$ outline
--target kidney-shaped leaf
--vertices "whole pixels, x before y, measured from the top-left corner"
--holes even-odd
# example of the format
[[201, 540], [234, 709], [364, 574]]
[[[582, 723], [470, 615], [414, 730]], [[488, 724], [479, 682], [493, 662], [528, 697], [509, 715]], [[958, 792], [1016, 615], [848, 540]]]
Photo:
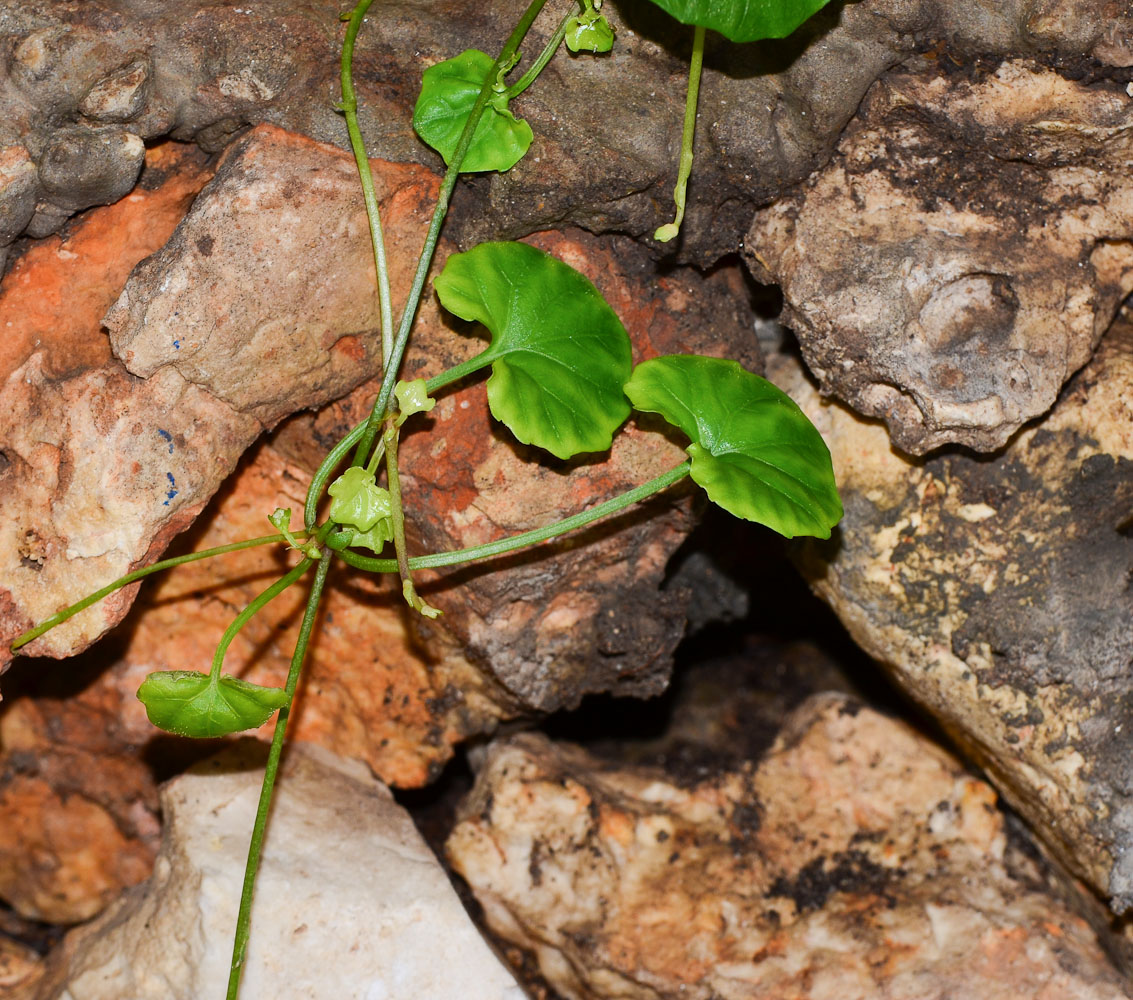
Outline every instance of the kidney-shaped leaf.
[[[485, 80], [494, 69], [494, 60], [482, 51], [470, 49], [455, 57], [435, 65], [425, 71], [413, 118], [414, 129], [423, 140], [442, 155], [449, 166], [466, 122]], [[532, 130], [526, 122], [514, 116], [501, 96], [496, 97], [483, 112], [460, 168], [462, 172], [506, 171], [522, 158], [533, 140]]]
[[831, 0], [652, 0], [655, 4], [683, 23], [713, 29], [735, 42], [748, 42], [771, 38], [782, 38], [787, 36], [812, 15], [828, 4]]
[[139, 688], [137, 697], [145, 706], [150, 722], [164, 731], [191, 738], [216, 738], [259, 727], [288, 701], [284, 689], [263, 687], [226, 675], [213, 681], [208, 674], [192, 671], [162, 671], [149, 674]]
[[520, 242], [482, 243], [466, 253], [452, 254], [434, 285], [443, 307], [462, 318], [483, 323], [492, 334], [491, 346], [476, 360], [492, 364], [493, 372], [487, 384], [490, 411], [521, 441], [543, 448], [560, 458], [610, 448], [613, 434], [630, 412], [622, 388], [632, 369], [631, 343], [619, 319], [587, 277], [547, 253]]
[[818, 432], [793, 400], [771, 383], [733, 361], [689, 355], [659, 357], [638, 365], [624, 389], [636, 409], [660, 414], [690, 437], [691, 476], [715, 503], [739, 517], [764, 524], [787, 537], [806, 534], [826, 539], [843, 512], [834, 480], [830, 454]]

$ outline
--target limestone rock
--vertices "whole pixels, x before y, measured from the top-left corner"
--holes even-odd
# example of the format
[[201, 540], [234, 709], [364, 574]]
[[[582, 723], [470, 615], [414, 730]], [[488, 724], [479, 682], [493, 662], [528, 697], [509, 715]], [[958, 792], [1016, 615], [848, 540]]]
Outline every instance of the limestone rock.
[[885, 420], [895, 445], [918, 456], [949, 442], [987, 451], [998, 449], [1027, 421], [1049, 410], [1066, 379], [1087, 361], [1133, 283], [1133, 189], [1119, 165], [1129, 158], [1133, 105], [1123, 86], [1077, 82], [1022, 61], [1005, 62], [989, 73], [942, 75], [938, 61], [925, 59], [888, 75], [878, 83], [840, 142], [834, 159], [794, 192], [757, 215], [745, 246], [761, 280], [781, 282], [787, 306], [783, 320], [797, 332], [806, 362], [826, 391], [866, 415]]
[[600, 998], [768, 1000], [790, 996], [809, 1000], [990, 998], [1124, 998], [1131, 995], [1101, 952], [1087, 924], [1038, 886], [1008, 848], [992, 789], [965, 773], [957, 761], [906, 727], [841, 696], [822, 694], [792, 713], [764, 760], [683, 787], [654, 770], [615, 768], [534, 735], [521, 736], [493, 746], [448, 846], [453, 863], [472, 886], [495, 933], [534, 952], [546, 979], [569, 1000]]
[[954, 739], [988, 771], [1006, 797], [1061, 860], [1124, 911], [1133, 899], [1133, 810], [1128, 723], [1133, 657], [1130, 518], [1133, 510], [1133, 326], [1124, 315], [1107, 334], [1090, 363], [1074, 377], [1045, 421], [1024, 430], [995, 458], [948, 452], [913, 462], [890, 449], [884, 429], [820, 398], [796, 364], [776, 358], [768, 373], [799, 400], [829, 443], [847, 514], [829, 544], [805, 544], [797, 551], [814, 589], [830, 603], [858, 644], [889, 669], [900, 686], [936, 716]]
[[[445, 1000], [457, 995], [474, 1000], [521, 1000], [524, 995], [472, 926], [445, 874], [403, 811], [363, 767], [314, 748], [292, 747], [280, 777], [256, 890], [252, 934], [241, 988], [247, 996], [281, 998], [417, 997]], [[249, 833], [259, 793], [262, 753], [219, 756], [171, 782], [161, 794], [167, 829], [152, 879], [120, 900], [96, 922], [73, 931], [52, 956], [36, 1000], [191, 1000], [224, 994]]]

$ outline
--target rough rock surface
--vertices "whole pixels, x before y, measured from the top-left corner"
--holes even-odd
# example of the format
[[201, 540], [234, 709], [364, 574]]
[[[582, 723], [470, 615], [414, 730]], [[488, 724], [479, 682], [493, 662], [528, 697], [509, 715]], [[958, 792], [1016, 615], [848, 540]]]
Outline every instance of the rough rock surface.
[[[475, 1000], [522, 1000], [522, 992], [473, 927], [439, 864], [415, 830], [411, 820], [364, 768], [316, 748], [292, 747], [283, 769], [257, 884], [252, 932], [242, 985], [245, 995], [295, 1000], [323, 997], [446, 1000], [457, 995]], [[161, 796], [167, 826], [153, 878], [119, 901], [98, 920], [71, 933], [49, 960], [49, 970], [36, 994], [37, 1000], [195, 1000], [224, 993], [248, 837], [259, 793], [262, 753], [227, 753], [170, 782]]]
[[912, 462], [890, 449], [884, 428], [820, 398], [796, 361], [777, 357], [768, 374], [792, 393], [820, 428], [831, 449], [846, 512], [839, 531], [829, 544], [806, 544], [800, 551], [802, 564], [817, 592], [831, 604], [858, 644], [888, 668], [900, 686], [935, 715], [954, 738], [986, 768], [1005, 795], [1063, 862], [1125, 910], [1133, 903], [1133, 781], [1129, 718], [1133, 656], [1133, 599], [1129, 584], [1133, 563], [1133, 324], [1123, 315], [1106, 336], [1091, 362], [1074, 377], [1045, 421], [1022, 432], [994, 459], [949, 452]]
[[[0, 38], [7, 61], [0, 83], [0, 148], [15, 170], [9, 194], [0, 165], [0, 247], [23, 230], [41, 235], [56, 230], [76, 206], [111, 201], [137, 162], [137, 141], [170, 134], [218, 150], [246, 125], [267, 122], [345, 146], [345, 129], [336, 113], [340, 5], [330, 0], [238, 2], [99, 0], [64, 5], [48, 0], [2, 0]], [[746, 45], [710, 44], [701, 99], [698, 164], [682, 252], [705, 262], [738, 248], [753, 211], [820, 165], [877, 75], [919, 51], [938, 50], [954, 61], [1019, 56], [1062, 67], [1071, 76], [1128, 78], [1130, 14], [1117, 0], [1062, 0], [1037, 6], [1029, 0], [988, 4], [982, 0], [863, 0], [823, 12], [789, 41]], [[642, 0], [611, 0], [606, 10], [619, 35], [614, 53], [599, 59], [561, 55], [516, 108], [534, 126], [536, 145], [518, 171], [485, 179], [493, 221], [472, 224], [465, 234], [519, 235], [567, 224], [644, 236], [667, 218], [676, 168], [690, 32]], [[521, 7], [448, 0], [429, 4], [427, 17], [416, 4], [378, 3], [373, 7], [356, 58], [363, 122], [372, 155], [433, 165], [436, 159], [411, 133], [410, 116], [423, 69], [472, 45], [495, 54], [518, 16]], [[525, 47], [530, 60], [561, 15], [548, 10]]]
[[[0, 494], [0, 609], [5, 640], [108, 581], [156, 557], [196, 517], [255, 436], [293, 411], [339, 398], [375, 373], [376, 308], [366, 290], [372, 271], [368, 233], [350, 158], [328, 147], [264, 126], [233, 147], [169, 244], [135, 271], [106, 321], [127, 363], [141, 379], [107, 356], [96, 313], [74, 308], [70, 330], [56, 330], [46, 342], [29, 331], [18, 336], [0, 375], [4, 490]], [[378, 173], [379, 196], [385, 199], [390, 252], [403, 251], [394, 277], [401, 278], [416, 247], [435, 178], [419, 169], [392, 166]], [[28, 651], [41, 655], [68, 656], [121, 619], [133, 593], [124, 591], [54, 630]], [[123, 278], [105, 274], [97, 287], [113, 301]], [[15, 275], [0, 308], [20, 303], [20, 275]], [[99, 271], [75, 259], [85, 282], [95, 285]], [[28, 268], [26, 297], [35, 294], [41, 271]], [[61, 347], [77, 339], [83, 345], [73, 359]], [[136, 250], [127, 267], [156, 246]], [[334, 228], [325, 225], [332, 209], [340, 220]]]
[[683, 787], [648, 769], [617, 769], [536, 736], [521, 736], [493, 747], [448, 846], [451, 858], [476, 894], [495, 933], [535, 951], [544, 975], [566, 998], [761, 998], [936, 1000], [959, 996], [978, 998], [1122, 998], [1130, 996], [1083, 921], [1035, 886], [1006, 851], [1003, 820], [990, 787], [966, 774], [954, 759], [906, 727], [841, 696], [820, 694], [789, 716], [776, 743], [761, 762]]
[[[365, 761], [388, 783], [416, 787], [434, 778], [460, 739], [492, 729], [500, 717], [572, 704], [592, 690], [656, 692], [666, 683], [672, 648], [681, 635], [685, 594], [680, 587], [657, 593], [668, 555], [682, 540], [690, 522], [687, 501], [654, 503], [651, 520], [634, 514], [530, 557], [421, 577], [424, 591], [446, 615], [418, 635], [393, 590], [360, 574], [336, 573], [294, 721], [296, 735]], [[279, 550], [257, 549], [187, 566], [149, 585], [122, 631], [64, 666], [22, 661], [8, 678], [0, 732], [0, 879], [3, 895], [27, 914], [74, 921], [94, 912], [116, 888], [141, 878], [156, 844], [156, 795], [146, 761], [159, 767], [183, 766], [185, 753], [150, 727], [134, 694], [145, 673], [154, 669], [206, 669], [223, 627], [279, 573], [285, 557]], [[681, 460], [680, 448], [652, 427], [629, 427], [606, 462], [540, 464], [491, 426], [480, 383], [444, 396], [431, 416], [407, 427], [401, 455], [411, 506], [412, 543], [417, 549], [467, 545], [533, 526], [646, 480]], [[575, 234], [542, 237], [541, 244], [592, 275], [623, 318], [641, 356], [677, 351], [716, 351], [747, 336], [746, 362], [760, 368], [758, 345], [742, 318], [743, 283], [737, 267], [706, 277], [678, 268], [657, 280], [645, 254], [631, 243]], [[327, 449], [362, 415], [377, 388], [370, 383], [313, 416], [304, 414], [282, 424], [243, 464], [175, 550], [209, 547], [270, 531], [265, 516], [277, 507], [300, 509], [307, 480]], [[108, 298], [82, 264], [87, 226], [99, 231], [100, 213], [152, 208], [138, 194], [112, 208], [92, 212], [71, 234], [71, 288], [92, 287], [85, 318], [51, 320], [44, 295], [42, 364], [79, 363], [108, 367], [106, 341], [93, 332]], [[296, 587], [273, 602], [242, 631], [228, 652], [227, 668], [264, 684], [283, 682], [303, 592]], [[478, 350], [484, 341], [443, 327], [427, 300], [419, 339], [408, 360], [411, 374], [429, 374]], [[106, 578], [84, 579], [77, 560], [60, 560], [58, 589], [49, 591], [43, 574], [22, 565], [37, 598], [51, 611]], [[69, 830], [69, 841], [44, 841], [41, 865], [29, 867], [20, 810], [38, 811], [45, 827]], [[197, 465], [217, 461], [197, 428], [183, 438], [157, 439], [160, 456], [198, 449]], [[209, 306], [189, 283], [178, 303], [157, 302], [192, 328]], [[198, 242], [204, 236], [186, 225], [186, 268], [202, 274]], [[263, 280], [280, 281], [300, 263], [279, 251]], [[117, 458], [100, 438], [87, 459], [93, 468], [112, 467]], [[36, 296], [30, 252], [8, 279], [27, 274], [23, 302]], [[161, 271], [151, 259], [145, 270], [157, 284], [178, 271], [166, 255]], [[83, 648], [94, 629], [65, 641], [60, 651]], [[138, 412], [143, 426], [166, 428], [153, 413]], [[19, 508], [25, 518], [45, 513], [29, 501]], [[217, 210], [206, 193], [194, 211]], [[239, 277], [246, 261], [235, 257], [228, 266]], [[369, 250], [363, 250], [358, 269], [369, 270]], [[10, 636], [23, 624], [7, 619]], [[147, 384], [122, 373], [126, 385]], [[399, 216], [387, 212], [387, 231]]]
[[757, 215], [745, 246], [761, 280], [781, 283], [787, 307], [784, 319], [797, 333], [808, 365], [824, 389], [866, 415], [884, 419], [898, 448], [920, 455], [946, 443], [960, 443], [985, 452], [999, 448], [1024, 422], [1049, 410], [1065, 380], [1087, 361], [1133, 283], [1133, 191], [1123, 167], [1133, 144], [1133, 101], [1122, 85], [1071, 80], [1030, 63], [1010, 61], [991, 71], [947, 70], [946, 61], [926, 58], [883, 77], [847, 129], [832, 160], [794, 192]]

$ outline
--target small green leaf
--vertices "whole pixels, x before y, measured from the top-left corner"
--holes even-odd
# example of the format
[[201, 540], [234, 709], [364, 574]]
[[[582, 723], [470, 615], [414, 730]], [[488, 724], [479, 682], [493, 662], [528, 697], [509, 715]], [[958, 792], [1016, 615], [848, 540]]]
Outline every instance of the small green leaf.
[[376, 554], [380, 554], [386, 543], [392, 539], [392, 517], [385, 517], [376, 522], [374, 526], [368, 531], [354, 531], [353, 538], [348, 542], [350, 548], [364, 548], [368, 549]]
[[[450, 165], [464, 127], [486, 78], [494, 71], [494, 59], [479, 50], [469, 49], [455, 57], [430, 67], [423, 75], [422, 88], [414, 110], [413, 126], [420, 138], [440, 153]], [[513, 116], [502, 94], [497, 94], [484, 111], [460, 168], [462, 172], [506, 171], [521, 159], [533, 140], [532, 130], [526, 122]]]
[[192, 738], [216, 738], [259, 727], [288, 702], [284, 689], [259, 686], [227, 675], [221, 676], [214, 682], [208, 674], [192, 671], [164, 671], [149, 674], [140, 686], [137, 696], [146, 708], [147, 715], [153, 724], [164, 731]]
[[400, 380], [395, 384], [394, 394], [397, 399], [399, 414], [396, 425], [400, 426], [410, 416], [416, 413], [431, 411], [435, 405], [436, 400], [428, 396], [425, 379], [417, 379], [408, 382]]
[[573, 52], [586, 51], [596, 53], [605, 53], [612, 49], [615, 38], [613, 30], [604, 16], [592, 8], [568, 20], [564, 39], [569, 50]]
[[609, 449], [613, 434], [630, 412], [621, 388], [632, 369], [631, 343], [619, 319], [587, 277], [548, 254], [524, 243], [483, 243], [467, 252], [452, 254], [434, 285], [443, 307], [461, 318], [483, 323], [493, 335], [489, 348], [474, 361], [492, 364], [493, 372], [487, 384], [490, 411], [522, 442], [543, 448], [560, 458]]
[[348, 469], [329, 486], [328, 492], [334, 499], [330, 507], [329, 516], [332, 521], [357, 528], [361, 533], [369, 532], [380, 520], [392, 517], [389, 491], [375, 485], [375, 474], [361, 467], [355, 466]]
[[653, 2], [682, 23], [701, 26], [715, 30], [734, 42], [748, 42], [771, 38], [782, 38], [788, 36], [806, 20], [830, 2], [830, 0], [653, 0]]
[[690, 437], [691, 476], [715, 503], [739, 517], [761, 523], [786, 536], [810, 535], [826, 539], [843, 514], [828, 449], [816, 429], [794, 401], [770, 382], [746, 370], [734, 361], [687, 355], [660, 357], [638, 365], [624, 389], [636, 409], [660, 414]]

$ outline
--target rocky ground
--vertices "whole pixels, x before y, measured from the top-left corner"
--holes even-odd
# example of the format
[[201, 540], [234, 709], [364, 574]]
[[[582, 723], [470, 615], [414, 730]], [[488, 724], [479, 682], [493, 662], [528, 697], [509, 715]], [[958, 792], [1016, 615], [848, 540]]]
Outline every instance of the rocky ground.
[[[832, 6], [786, 43], [709, 44], [689, 217], [671, 254], [647, 238], [669, 210], [689, 34], [639, 0], [607, 0], [619, 45], [602, 61], [561, 56], [517, 104], [537, 140], [515, 172], [470, 179], [458, 192], [439, 258], [483, 238], [523, 238], [587, 273], [622, 318], [638, 359], [686, 351], [735, 357], [788, 390], [830, 445], [847, 515], [831, 540], [788, 547], [801, 578], [757, 530], [715, 520], [695, 534], [704, 504], [683, 488], [533, 558], [420, 576], [438, 621], [411, 621], [394, 593], [363, 574], [336, 570], [293, 723], [296, 750], [261, 896], [247, 989], [277, 996], [420, 996], [549, 997], [1121, 997], [1129, 994], [1133, 837], [1129, 759], [1133, 600], [1133, 321], [1121, 308], [1133, 285], [1129, 160], [1133, 25], [1123, 4], [876, 0]], [[255, 549], [119, 592], [10, 659], [5, 646], [27, 626], [125, 571], [168, 555], [263, 533], [276, 506], [296, 509], [324, 451], [366, 412], [380, 367], [372, 256], [336, 98], [339, 7], [325, 3], [0, 2], [0, 668], [0, 998], [202, 995], [221, 977], [253, 770], [217, 749], [155, 734], [133, 692], [150, 669], [206, 668], [220, 630], [295, 555]], [[676, 464], [682, 444], [648, 420], [633, 421], [604, 460], [549, 463], [496, 432], [477, 382], [453, 390], [401, 448], [415, 550], [475, 545], [572, 513]], [[421, 69], [474, 43], [495, 50], [512, 12], [446, 1], [375, 4], [357, 55], [360, 94], [399, 301], [439, 185], [438, 163], [408, 127]], [[302, 600], [289, 590], [240, 634], [228, 667], [262, 684], [283, 680]], [[406, 370], [425, 377], [477, 351], [480, 336], [426, 298]], [[398, 790], [518, 976], [486, 950], [388, 786]], [[815, 638], [844, 630], [864, 653], [816, 651]]]

